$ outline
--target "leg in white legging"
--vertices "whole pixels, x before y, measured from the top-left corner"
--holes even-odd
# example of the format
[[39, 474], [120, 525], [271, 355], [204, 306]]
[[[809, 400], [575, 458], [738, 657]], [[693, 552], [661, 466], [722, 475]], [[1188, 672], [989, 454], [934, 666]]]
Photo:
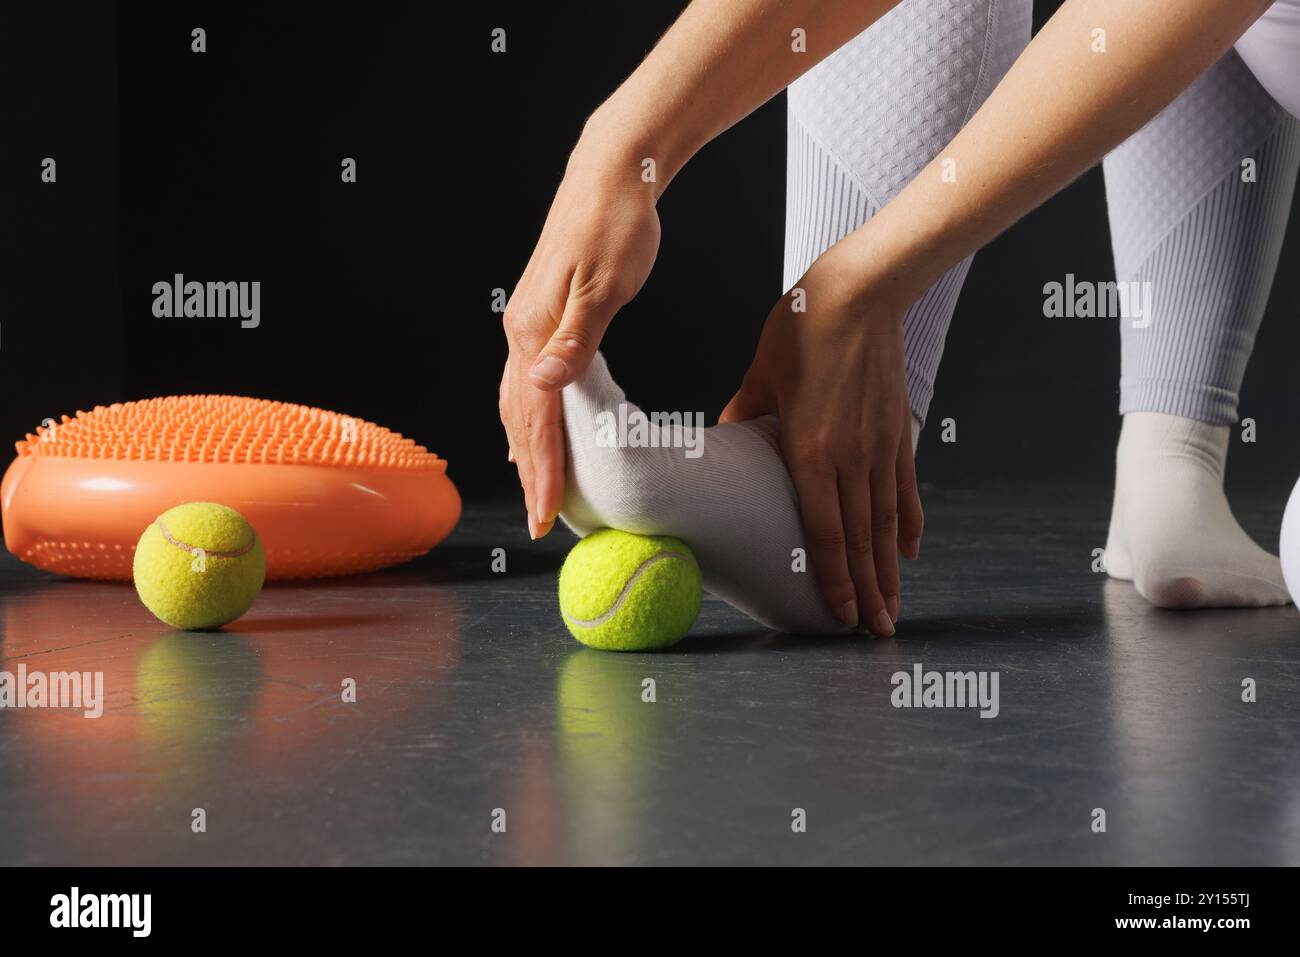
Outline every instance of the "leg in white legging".
[[[1287, 603], [1278, 559], [1254, 544], [1233, 518], [1222, 487], [1226, 454], [1238, 412], [1238, 395], [1278, 262], [1300, 161], [1300, 123], [1277, 105], [1235, 53], [1230, 53], [1163, 112], [1105, 160], [1105, 174], [1117, 279], [1151, 283], [1149, 325], [1122, 324], [1121, 412], [1125, 416], [1117, 456], [1117, 481], [1105, 562], [1112, 577], [1133, 581], [1144, 598], [1165, 607], [1252, 606]], [[1243, 176], [1243, 160], [1253, 161], [1253, 175]]]
[[1300, 0], [1275, 0], [1264, 13], [1237, 43], [1236, 50], [1261, 84], [1276, 101], [1294, 116], [1300, 117]]
[[[827, 248], [861, 226], [935, 158], [977, 110], [1030, 40], [1032, 15], [1030, 0], [907, 0], [789, 88], [786, 234], [784, 284], [788, 290]], [[909, 398], [916, 423], [925, 421], [949, 323], [971, 261], [969, 256], [951, 270], [908, 311], [904, 326]]]

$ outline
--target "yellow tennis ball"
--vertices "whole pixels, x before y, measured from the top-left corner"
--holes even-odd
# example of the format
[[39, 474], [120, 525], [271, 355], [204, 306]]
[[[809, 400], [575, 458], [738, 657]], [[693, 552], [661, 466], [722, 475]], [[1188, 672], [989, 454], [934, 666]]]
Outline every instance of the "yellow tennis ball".
[[558, 577], [561, 614], [570, 632], [583, 644], [602, 650], [641, 651], [665, 648], [687, 635], [700, 610], [702, 593], [700, 568], [689, 548], [680, 540], [664, 536], [642, 536], [605, 528], [582, 539], [570, 552]]
[[163, 513], [144, 531], [136, 547], [132, 572], [139, 598], [158, 619], [185, 631], [217, 628], [242, 616], [260, 592], [265, 578], [265, 552], [254, 530], [236, 510], [212, 503], [185, 503]]

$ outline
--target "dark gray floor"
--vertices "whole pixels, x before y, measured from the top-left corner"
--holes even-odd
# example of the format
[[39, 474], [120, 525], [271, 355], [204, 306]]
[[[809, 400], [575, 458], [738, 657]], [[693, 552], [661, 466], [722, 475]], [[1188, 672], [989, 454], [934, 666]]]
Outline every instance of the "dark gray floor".
[[[719, 602], [707, 599], [694, 636], [664, 655], [617, 655], [584, 650], [567, 635], [555, 609], [554, 574], [570, 538], [528, 544], [517, 508], [469, 508], [455, 536], [430, 557], [396, 570], [358, 578], [268, 588], [248, 616], [221, 635], [171, 634], [140, 606], [130, 586], [61, 581], [0, 554], [2, 669], [104, 671], [108, 711], [98, 721], [52, 711], [0, 711], [0, 864], [689, 863], [1072, 863], [1179, 864], [1300, 863], [1300, 617], [1294, 609], [1177, 613], [1150, 609], [1131, 589], [1091, 573], [1092, 549], [1104, 545], [1106, 494], [1050, 489], [1029, 500], [1006, 492], [930, 494], [922, 561], [908, 571], [903, 625], [896, 640], [795, 638], [761, 632]], [[989, 720], [968, 709], [895, 710], [890, 675], [920, 662], [925, 669], [999, 672], [1000, 716]], [[1274, 494], [1238, 504], [1246, 526], [1272, 548], [1282, 501]], [[359, 703], [340, 702], [343, 679], [357, 680]], [[1258, 703], [1241, 702], [1243, 678], [1258, 682]], [[506, 548], [507, 574], [489, 570], [496, 547]], [[191, 832], [192, 809], [207, 811], [207, 833]], [[806, 810], [807, 833], [792, 832], [792, 809]], [[1106, 833], [1092, 833], [1093, 808], [1106, 809]], [[641, 701], [642, 679], [656, 680], [657, 702]], [[496, 808], [505, 809], [506, 833], [491, 831]]]

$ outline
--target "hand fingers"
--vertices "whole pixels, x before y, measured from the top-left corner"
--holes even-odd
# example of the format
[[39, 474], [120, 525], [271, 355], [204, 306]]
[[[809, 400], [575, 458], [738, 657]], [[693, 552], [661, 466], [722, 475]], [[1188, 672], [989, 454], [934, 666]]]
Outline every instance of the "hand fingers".
[[719, 423], [747, 421], [777, 411], [774, 402], [765, 402], [755, 389], [747, 383], [742, 383], [742, 385], [723, 410], [719, 418]]
[[540, 350], [530, 369], [530, 380], [535, 387], [545, 390], [558, 390], [580, 376], [589, 365], [612, 318], [625, 300], [614, 294], [608, 284], [593, 282], [582, 288], [576, 276], [571, 280], [569, 293], [559, 325]]
[[[564, 465], [562, 415], [559, 394], [539, 391], [530, 372], [555, 323], [546, 310], [534, 308], [537, 297], [518, 289], [507, 306], [504, 321], [510, 352], [502, 388], [502, 418], [509, 438], [511, 459], [517, 466], [528, 512], [528, 528], [531, 539], [539, 538], [551, 528], [562, 503]], [[564, 279], [547, 287], [564, 289]]]
[[508, 359], [499, 385], [498, 406], [499, 418], [506, 433], [508, 450], [507, 461], [514, 464], [515, 458], [510, 437], [507, 391], [507, 385], [510, 365]]
[[535, 354], [527, 379], [520, 382], [520, 407], [523, 417], [523, 431], [529, 448], [531, 479], [525, 490], [534, 496], [530, 511], [530, 531], [536, 539], [548, 533], [562, 506], [564, 491], [564, 432], [562, 406], [559, 389], [576, 379], [587, 369], [609, 324], [622, 302], [606, 284], [594, 283], [582, 287], [575, 278], [571, 280], [563, 315], [555, 330]]
[[905, 557], [914, 560], [919, 556], [919, 548], [924, 526], [924, 520], [910, 435], [910, 412], [905, 409], [905, 431], [900, 442], [895, 468], [896, 475], [899, 549]]
[[524, 415], [519, 396], [521, 390], [518, 385], [519, 361], [513, 353], [508, 360], [501, 388], [500, 403], [500, 415], [507, 432], [512, 457], [517, 469], [526, 504], [530, 537], [536, 538], [539, 524], [535, 518], [535, 500], [531, 451], [524, 423]]
[[[901, 609], [901, 590], [898, 554], [898, 522], [896, 476], [891, 469], [871, 472], [871, 487], [872, 551], [876, 586], [883, 601], [889, 624], [887, 634], [892, 634]], [[866, 619], [883, 629], [885, 621], [878, 617]]]
[[563, 503], [565, 458], [562, 401], [559, 393], [540, 391], [527, 386], [523, 403], [523, 410], [533, 478], [531, 484], [535, 494], [533, 513], [536, 523], [533, 536], [539, 538], [549, 533]]
[[521, 488], [524, 494], [529, 535], [532, 540], [537, 538], [540, 524], [536, 516], [536, 501], [534, 491], [534, 474], [531, 463], [531, 456], [527, 449], [526, 438], [521, 435], [518, 447], [522, 450], [516, 453], [516, 465], [520, 480]]
[[499, 387], [498, 409], [499, 418], [506, 433], [508, 449], [507, 462], [516, 463], [514, 448], [514, 418], [510, 387], [512, 367], [512, 360], [508, 356]]
[[834, 467], [827, 459], [812, 460], [787, 455], [792, 477], [797, 490], [806, 543], [815, 576], [830, 609], [848, 627], [856, 627], [859, 622], [859, 610], [856, 591], [846, 558], [844, 525], [842, 520]]
[[875, 489], [869, 476], [844, 470], [839, 473], [838, 486], [844, 525], [844, 547], [848, 566], [857, 598], [860, 620], [875, 634], [882, 637], [892, 636], [894, 630], [877, 578], [876, 560], [877, 548], [873, 514]]
[[750, 411], [747, 398], [742, 392], [735, 393], [719, 415], [719, 423], [736, 422], [744, 421], [756, 417]]

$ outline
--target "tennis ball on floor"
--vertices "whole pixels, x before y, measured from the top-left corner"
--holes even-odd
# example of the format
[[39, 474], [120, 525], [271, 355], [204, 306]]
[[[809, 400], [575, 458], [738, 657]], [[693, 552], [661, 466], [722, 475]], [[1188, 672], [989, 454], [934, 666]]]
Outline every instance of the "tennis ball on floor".
[[604, 528], [582, 539], [569, 554], [558, 577], [561, 614], [570, 632], [582, 643], [600, 650], [641, 651], [666, 648], [686, 636], [699, 613], [702, 595], [701, 574], [695, 558], [683, 541], [665, 536], [642, 536]]
[[218, 627], [243, 616], [259, 593], [265, 578], [265, 553], [255, 531], [235, 509], [212, 503], [185, 503], [163, 513], [144, 531], [136, 547], [132, 572], [139, 598], [158, 619], [182, 630], [204, 630]]

